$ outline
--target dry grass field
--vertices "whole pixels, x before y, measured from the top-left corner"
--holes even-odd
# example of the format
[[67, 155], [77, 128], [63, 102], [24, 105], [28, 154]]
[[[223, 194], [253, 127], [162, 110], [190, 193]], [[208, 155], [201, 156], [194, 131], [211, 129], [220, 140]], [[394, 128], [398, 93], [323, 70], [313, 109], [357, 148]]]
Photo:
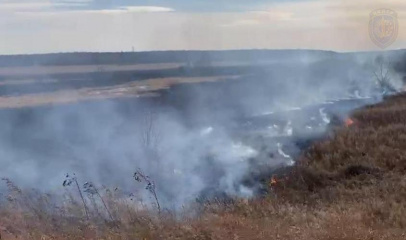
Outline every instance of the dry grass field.
[[[45, 105], [54, 105], [101, 99], [128, 98], [141, 97], [148, 97], [155, 96], [155, 91], [165, 89], [177, 84], [207, 82], [229, 80], [237, 79], [241, 76], [235, 75], [231, 75], [229, 76], [203, 77], [184, 77], [162, 78], [155, 78], [149, 79], [111, 86], [103, 87], [89, 87], [77, 89], [69, 89], [43, 93], [26, 94], [17, 96], [0, 96], [0, 108], [14, 108], [29, 107]], [[9, 84], [17, 84], [14, 82], [10, 82]], [[2, 84], [8, 84], [3, 82]]]
[[[161, 63], [139, 64], [110, 64], [88, 65], [77, 65], [55, 66], [33, 66], [11, 67], [0, 67], [0, 77], [11, 77], [15, 78], [18, 77], [31, 76], [29, 77], [38, 76], [45, 76], [61, 74], [82, 74], [106, 72], [118, 72], [139, 71], [162, 70], [173, 69], [187, 66], [187, 63]], [[208, 66], [224, 67], [237, 66], [243, 66], [250, 65], [250, 61], [229, 61], [225, 62], [211, 62]], [[274, 62], [270, 61], [264, 61], [260, 63], [265, 65]]]
[[148, 70], [160, 70], [176, 68], [182, 66], [182, 64], [174, 63], [163, 63], [161, 64], [144, 64], [122, 65], [80, 65], [74, 66], [70, 65], [66, 66], [51, 66], [13, 67], [6, 67], [0, 68], [0, 76], [7, 77], [30, 76], [42, 76], [58, 74], [76, 74], [83, 73], [106, 72], [118, 72], [125, 71]]
[[100, 190], [89, 197], [89, 202], [104, 201], [105, 206], [98, 204], [88, 208], [86, 214], [80, 201], [67, 198], [64, 202], [54, 205], [53, 196], [23, 191], [6, 180], [9, 190], [0, 208], [0, 228], [2, 239], [64, 239], [68, 240], [89, 239], [146, 239], [179, 240], [187, 239], [206, 240], [212, 239], [225, 240], [233, 239], [262, 240], [275, 239], [286, 240], [402, 240], [406, 238], [406, 94], [387, 98], [383, 103], [363, 108], [352, 115], [353, 123], [350, 127], [341, 126], [333, 130], [329, 139], [317, 143], [304, 154], [299, 164], [289, 171], [285, 177], [278, 176], [269, 183], [270, 192], [267, 197], [249, 200], [239, 199], [226, 203], [218, 201], [186, 207], [182, 213], [161, 212], [136, 205], [129, 199], [120, 198], [115, 191]]
[[[0, 67], [0, 108], [12, 108], [31, 107], [45, 105], [54, 105], [104, 99], [127, 98], [147, 97], [156, 96], [156, 92], [160, 90], [169, 88], [175, 84], [208, 82], [237, 79], [241, 77], [241, 73], [232, 74], [209, 75], [188, 75], [183, 73], [182, 69], [187, 67], [186, 63], [152, 63], [150, 64], [134, 64], [78, 65], [56, 66], [32, 66], [10, 67]], [[249, 62], [239, 62], [215, 62], [211, 63], [210, 67], [231, 67], [246, 66]], [[174, 75], [162, 76], [160, 72], [165, 70], [178, 72]], [[146, 76], [139, 77], [139, 73], [149, 71], [156, 73]], [[100, 79], [100, 76], [94, 77], [93, 74], [99, 74], [108, 75], [107, 80]]]

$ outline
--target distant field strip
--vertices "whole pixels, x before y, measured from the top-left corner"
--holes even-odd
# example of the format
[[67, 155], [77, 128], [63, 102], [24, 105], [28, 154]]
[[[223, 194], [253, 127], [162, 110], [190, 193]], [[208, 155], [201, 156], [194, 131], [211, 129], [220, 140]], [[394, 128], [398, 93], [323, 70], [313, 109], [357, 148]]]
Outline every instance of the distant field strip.
[[106, 87], [97, 87], [58, 91], [46, 93], [32, 94], [28, 94], [17, 96], [0, 96], [0, 108], [15, 108], [35, 106], [54, 104], [62, 104], [100, 99], [109, 99], [131, 97], [152, 97], [157, 95], [156, 91], [168, 88], [174, 85], [184, 83], [194, 83], [216, 81], [238, 79], [241, 76], [222, 76], [220, 77], [205, 77], [171, 78], [165, 78], [151, 79], [123, 84]]
[[[173, 69], [183, 67], [192, 67], [186, 63], [154, 63], [152, 64], [143, 64], [121, 65], [117, 64], [99, 65], [80, 65], [58, 66], [38, 66], [16, 67], [0, 67], [0, 77], [8, 77], [31, 76], [45, 76], [49, 75], [72, 74], [86, 74], [91, 73], [114, 72], [144, 71]], [[249, 66], [253, 66], [253, 62], [234, 61], [232, 62], [212, 62], [202, 65], [197, 65], [194, 67], [228, 67]], [[263, 66], [275, 63], [275, 61], [263, 61], [254, 63], [257, 66]]]
[[19, 76], [32, 76], [45, 75], [68, 74], [79, 74], [83, 73], [106, 72], [117, 72], [126, 71], [149, 70], [160, 70], [176, 68], [182, 66], [182, 64], [176, 63], [164, 63], [160, 64], [146, 64], [124, 65], [87, 65], [65, 66], [41, 66], [19, 67], [14, 67], [0, 68], [0, 76], [14, 77]]

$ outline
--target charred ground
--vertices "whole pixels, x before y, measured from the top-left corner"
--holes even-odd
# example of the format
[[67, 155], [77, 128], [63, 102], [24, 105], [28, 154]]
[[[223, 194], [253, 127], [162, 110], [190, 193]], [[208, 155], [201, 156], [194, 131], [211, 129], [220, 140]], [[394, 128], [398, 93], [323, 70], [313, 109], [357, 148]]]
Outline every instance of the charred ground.
[[[64, 197], [16, 186], [11, 180], [3, 179], [9, 189], [0, 205], [0, 232], [7, 239], [259, 239], [403, 239], [406, 224], [404, 199], [406, 190], [404, 157], [406, 96], [401, 94], [387, 99], [382, 103], [361, 108], [351, 115], [351, 126], [345, 127], [345, 119], [350, 111], [369, 102], [357, 96], [364, 89], [363, 84], [369, 81], [369, 69], [365, 70], [353, 56], [326, 52], [307, 62], [308, 52], [304, 56], [305, 62], [292, 60], [291, 55], [285, 63], [249, 66], [213, 66], [209, 57], [200, 54], [196, 61], [179, 60], [183, 65], [174, 68], [123, 72], [111, 72], [100, 69], [92, 73], [31, 76], [23, 73], [17, 77], [3, 76], [1, 90], [2, 100], [1, 130], [5, 152], [5, 176], [12, 174], [41, 190], [51, 183], [61, 184], [56, 176], [71, 163], [85, 176], [92, 173], [102, 180], [85, 183], [87, 179], [70, 175], [63, 185], [73, 186], [77, 183], [87, 201], [82, 201], [75, 188], [68, 189]], [[218, 187], [221, 178], [240, 166], [238, 162], [224, 163], [208, 156], [206, 160], [198, 163], [188, 176], [177, 169], [149, 167], [142, 168], [159, 173], [150, 179], [136, 177], [131, 179], [132, 168], [141, 162], [133, 157], [127, 162], [123, 150], [132, 149], [135, 138], [131, 138], [133, 125], [140, 108], [156, 106], [188, 131], [169, 131], [177, 141], [187, 137], [189, 130], [197, 130], [198, 143], [209, 143], [223, 154], [232, 151], [235, 146], [214, 141], [217, 135], [204, 141], [205, 136], [219, 127], [233, 140], [241, 140], [260, 152], [258, 156], [247, 159], [248, 171], [244, 167], [243, 178], [233, 179], [233, 183], [257, 190], [255, 197], [248, 200], [225, 194], [227, 189]], [[194, 191], [196, 187], [189, 177], [198, 175], [204, 178], [206, 185], [214, 188], [203, 189], [200, 198], [185, 205], [182, 211], [169, 211], [165, 206], [151, 209], [151, 201], [137, 201], [141, 193], [129, 194], [121, 188], [103, 187], [106, 179], [124, 183], [131, 188], [138, 183], [150, 198], [166, 195], [176, 200], [180, 191]], [[322, 98], [351, 94], [351, 99], [342, 99], [306, 105], [299, 109], [283, 110], [288, 104], [304, 103], [312, 92]], [[279, 168], [274, 164], [287, 153], [299, 161], [294, 166]], [[323, 129], [323, 115], [339, 114], [327, 133], [317, 131], [318, 125]], [[268, 138], [265, 133], [275, 125], [279, 130], [287, 128], [287, 135]], [[19, 56], [16, 62], [5, 67], [20, 67], [26, 56]], [[35, 56], [27, 59], [45, 59], [42, 64], [55, 59], [49, 56]], [[94, 64], [93, 60], [103, 55], [85, 54], [84, 60], [91, 56], [97, 57], [82, 64]], [[180, 154], [174, 157], [182, 159], [181, 166], [192, 160]], [[66, 96], [68, 102], [80, 101], [75, 104], [57, 105]], [[153, 98], [137, 98], [141, 93], [152, 93]], [[66, 143], [80, 150], [80, 159], [74, 150], [66, 147]], [[167, 59], [160, 52], [155, 59]], [[287, 103], [279, 109], [272, 104]], [[154, 151], [144, 157], [154, 159]], [[318, 91], [315, 86], [321, 84], [324, 91]], [[359, 79], [352, 90], [351, 82]], [[164, 125], [169, 129], [180, 125]], [[108, 64], [115, 59], [96, 64]], [[316, 130], [310, 135], [307, 128]], [[90, 98], [95, 101], [80, 103]], [[395, 68], [401, 73], [401, 64]], [[365, 58], [373, 61], [374, 55]], [[70, 92], [79, 89], [79, 94]], [[115, 101], [104, 101], [111, 97]], [[158, 187], [165, 182], [164, 189]], [[159, 181], [156, 189], [154, 180]]]
[[83, 217], [80, 204], [74, 201], [66, 203], [70, 214], [63, 209], [55, 210], [46, 204], [50, 196], [40, 196], [21, 191], [10, 182], [8, 200], [2, 204], [0, 221], [2, 229], [2, 236], [6, 239], [194, 239], [334, 239], [338, 240], [359, 239], [405, 239], [406, 213], [405, 199], [406, 195], [406, 161], [405, 157], [406, 141], [406, 94], [390, 97], [379, 104], [368, 106], [355, 112], [352, 116], [354, 124], [347, 128], [343, 126], [334, 128], [334, 134], [328, 138], [317, 143], [307, 151], [296, 166], [275, 175], [276, 182], [269, 181], [269, 194], [264, 197], [247, 201], [237, 199], [227, 202], [212, 202], [196, 206], [199, 211], [199, 218], [185, 214], [182, 219], [166, 212], [158, 214], [153, 211], [137, 210], [121, 199], [115, 197], [114, 191], [103, 194], [115, 221], [101, 222], [97, 214], [92, 216], [90, 221]]

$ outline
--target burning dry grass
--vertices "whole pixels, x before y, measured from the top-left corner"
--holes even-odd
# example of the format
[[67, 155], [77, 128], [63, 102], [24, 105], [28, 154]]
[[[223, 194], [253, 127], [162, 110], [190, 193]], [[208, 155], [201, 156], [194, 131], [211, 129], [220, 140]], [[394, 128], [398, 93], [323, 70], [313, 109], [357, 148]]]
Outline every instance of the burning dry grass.
[[266, 198], [248, 200], [235, 200], [231, 202], [201, 204], [176, 214], [138, 208], [130, 200], [117, 197], [114, 192], [104, 191], [102, 196], [112, 217], [108, 217], [106, 210], [97, 204], [89, 208], [89, 219], [85, 216], [82, 205], [73, 198], [66, 198], [65, 204], [54, 205], [50, 196], [23, 192], [8, 181], [10, 192], [7, 201], [3, 202], [0, 209], [0, 230], [4, 239], [176, 239], [196, 239], [200, 240], [217, 239], [282, 239], [307, 240], [311, 239], [346, 240], [395, 240], [406, 239], [406, 94], [386, 99], [383, 103], [357, 111], [353, 116], [353, 124], [336, 130], [336, 134], [329, 139], [316, 144], [305, 154], [299, 165], [290, 170], [289, 174], [282, 179], [272, 178], [269, 184], [271, 191]]

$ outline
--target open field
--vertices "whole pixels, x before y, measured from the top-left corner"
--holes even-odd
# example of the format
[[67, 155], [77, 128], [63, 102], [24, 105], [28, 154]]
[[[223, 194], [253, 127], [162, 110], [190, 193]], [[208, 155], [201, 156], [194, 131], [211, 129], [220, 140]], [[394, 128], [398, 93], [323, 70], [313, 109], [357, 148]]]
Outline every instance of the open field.
[[354, 124], [347, 128], [342, 126], [336, 128], [330, 138], [316, 144], [304, 154], [298, 165], [269, 181], [269, 194], [263, 198], [248, 200], [236, 199], [226, 202], [220, 201], [194, 206], [200, 212], [198, 217], [192, 216], [186, 208], [182, 218], [167, 212], [158, 213], [153, 209], [147, 210], [132, 205], [130, 200], [118, 198], [114, 191], [101, 191], [111, 215], [111, 220], [105, 221], [105, 210], [101, 208], [90, 212], [89, 220], [85, 217], [82, 205], [72, 199], [65, 202], [62, 208], [53, 208], [51, 196], [43, 196], [22, 191], [9, 182], [9, 193], [6, 201], [1, 204], [0, 227], [3, 239], [244, 239], [304, 239], [364, 240], [379, 239], [398, 240], [406, 238], [406, 173], [406, 125], [406, 94], [391, 97], [380, 104], [363, 108], [353, 114]]
[[[12, 67], [0, 67], [0, 77], [5, 78], [10, 77], [14, 79], [27, 76], [31, 77], [48, 76], [70, 74], [81, 74], [115, 72], [141, 71], [162, 70], [174, 69], [184, 67], [188, 67], [187, 63], [153, 63], [149, 64], [143, 64], [121, 65], [110, 64], [106, 65], [85, 65], [51, 66], [34, 66]], [[229, 61], [225, 62], [212, 62], [201, 65], [198, 67], [230, 67], [247, 66], [252, 65], [252, 62], [242, 61], [238, 62]], [[263, 61], [255, 65], [267, 65], [277, 62], [275, 61]]]
[[14, 67], [0, 68], [0, 76], [5, 77], [12, 77], [35, 76], [43, 76], [61, 74], [73, 74], [101, 72], [117, 72], [124, 71], [147, 70], [163, 70], [167, 69], [176, 68], [182, 66], [181, 64], [173, 63], [166, 63], [162, 64], [148, 64], [126, 65], [91, 65], [57, 66], [44, 66], [22, 67]]
[[[355, 60], [355, 56], [373, 59], [378, 53], [367, 53], [347, 54], [321, 51], [265, 50], [248, 50], [246, 51], [214, 51], [210, 52], [190, 51], [123, 53], [77, 53], [34, 55], [0, 56], [0, 106], [9, 108], [73, 102], [104, 98], [109, 99], [119, 97], [134, 97], [155, 95], [157, 90], [162, 89], [185, 82], [207, 82], [231, 79], [241, 79], [254, 84], [268, 84], [271, 77], [274, 84], [272, 88], [283, 87], [298, 84], [302, 87], [315, 86], [322, 83], [323, 87], [342, 82], [343, 86], [350, 86], [349, 77], [344, 73], [351, 70], [353, 79], [361, 70], [357, 67], [359, 63]], [[394, 51], [387, 53], [393, 61], [396, 71], [403, 72], [403, 61], [398, 61], [405, 51]], [[366, 80], [367, 76], [362, 76], [361, 84]], [[243, 86], [249, 90], [253, 86]], [[305, 82], [299, 83], [303, 78]], [[322, 74], [322, 80], [318, 75]]]
[[[185, 53], [152, 53], [128, 54], [79, 54], [34, 56], [0, 57], [0, 152], [2, 156], [0, 203], [0, 239], [143, 239], [199, 239], [242, 239], [388, 240], [406, 239], [406, 224], [406, 157], [406, 94], [389, 97], [379, 104], [368, 106], [381, 100], [382, 91], [375, 86], [375, 54], [356, 55], [325, 52], [272, 53], [258, 51], [238, 52], [196, 55]], [[395, 57], [405, 52], [392, 53], [392, 63], [400, 67], [391, 70], [399, 86], [405, 82], [403, 60]], [[260, 61], [249, 61], [263, 54]], [[143, 172], [152, 178], [141, 177]]]
[[[148, 97], [152, 97], [156, 96], [156, 92], [161, 90], [166, 89], [178, 84], [189, 83], [195, 83], [219, 81], [238, 79], [240, 77], [231, 75], [232, 76], [206, 77], [194, 77], [172, 78], [166, 78], [150, 79], [103, 87], [86, 87], [78, 89], [71, 89], [55, 91], [43, 93], [27, 94], [16, 96], [0, 96], [0, 108], [13, 108], [30, 107], [46, 105], [56, 105], [79, 102], [106, 99], [129, 98]], [[35, 82], [30, 82], [30, 84], [35, 84]], [[10, 84], [15, 84], [15, 82], [11, 82]]]

